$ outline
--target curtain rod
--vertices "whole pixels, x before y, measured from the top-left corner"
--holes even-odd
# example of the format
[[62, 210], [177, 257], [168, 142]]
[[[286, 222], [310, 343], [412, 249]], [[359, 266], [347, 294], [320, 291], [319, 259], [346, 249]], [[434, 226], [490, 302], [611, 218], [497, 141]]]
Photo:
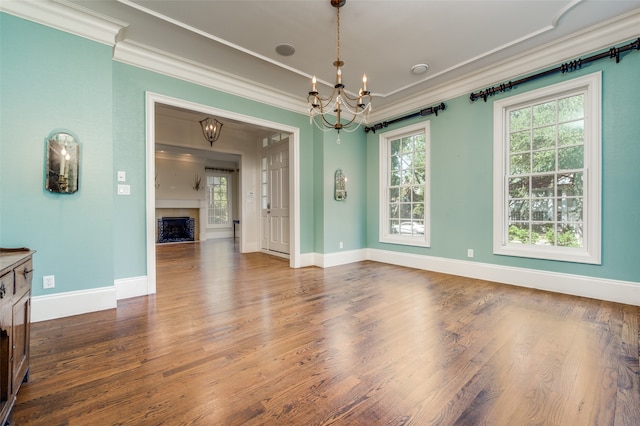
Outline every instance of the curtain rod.
[[397, 122], [413, 118], [419, 116], [424, 116], [432, 114], [438, 115], [438, 111], [444, 111], [446, 107], [444, 103], [440, 103], [439, 105], [432, 106], [411, 114], [391, 120], [378, 123], [370, 127], [365, 127], [364, 129], [366, 133], [373, 130], [374, 134], [376, 130], [379, 130]]
[[219, 168], [211, 167], [205, 167], [205, 171], [215, 171], [228, 172], [232, 173], [237, 171], [238, 170], [232, 169]]
[[558, 72], [566, 73], [580, 68], [584, 65], [605, 58], [615, 58], [618, 64], [621, 58], [620, 54], [633, 49], [640, 50], [640, 36], [637, 40], [621, 47], [612, 47], [607, 52], [603, 52], [583, 59], [579, 59], [564, 63], [558, 67], [529, 76], [515, 81], [511, 81], [470, 94], [470, 99], [472, 102], [481, 98], [486, 102], [488, 97], [511, 89], [518, 85]]

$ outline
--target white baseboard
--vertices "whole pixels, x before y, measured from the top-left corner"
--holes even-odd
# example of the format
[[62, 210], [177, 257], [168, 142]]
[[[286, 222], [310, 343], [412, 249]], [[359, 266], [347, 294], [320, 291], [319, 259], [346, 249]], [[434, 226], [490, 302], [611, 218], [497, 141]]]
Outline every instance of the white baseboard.
[[298, 267], [306, 267], [315, 266], [317, 265], [316, 260], [317, 254], [315, 253], [301, 253], [298, 258], [299, 262]]
[[115, 286], [68, 292], [49, 295], [37, 296], [32, 297], [31, 306], [31, 322], [37, 322], [103, 310], [116, 308], [117, 306]]
[[323, 254], [316, 254], [314, 265], [324, 268], [329, 267], [342, 265], [367, 260], [367, 249], [360, 249], [358, 250], [345, 251]]
[[621, 303], [640, 306], [640, 283], [538, 270], [511, 267], [475, 262], [434, 257], [374, 249], [368, 249], [368, 260], [467, 277], [524, 287]]
[[125, 299], [135, 297], [144, 296], [153, 293], [148, 287], [147, 276], [140, 276], [114, 280], [114, 285], [116, 289], [116, 296], [117, 300]]

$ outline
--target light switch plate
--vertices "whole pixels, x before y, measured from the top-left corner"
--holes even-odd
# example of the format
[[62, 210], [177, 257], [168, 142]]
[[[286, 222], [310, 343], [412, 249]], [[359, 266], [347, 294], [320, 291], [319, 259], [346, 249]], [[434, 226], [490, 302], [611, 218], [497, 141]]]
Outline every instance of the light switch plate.
[[118, 171], [117, 174], [117, 181], [120, 182], [125, 182], [126, 180], [126, 172], [124, 171]]
[[119, 184], [117, 190], [117, 194], [120, 195], [130, 195], [130, 185]]

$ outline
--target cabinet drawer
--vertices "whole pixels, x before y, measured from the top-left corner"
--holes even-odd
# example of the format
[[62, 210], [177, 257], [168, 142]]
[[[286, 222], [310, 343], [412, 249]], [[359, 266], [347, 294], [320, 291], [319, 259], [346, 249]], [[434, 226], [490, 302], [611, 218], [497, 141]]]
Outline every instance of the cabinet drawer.
[[14, 295], [20, 296], [27, 292], [31, 287], [31, 283], [33, 275], [33, 265], [31, 259], [15, 267], [15, 282]]
[[14, 278], [11, 270], [0, 277], [0, 300], [9, 299], [11, 298], [14, 287]]

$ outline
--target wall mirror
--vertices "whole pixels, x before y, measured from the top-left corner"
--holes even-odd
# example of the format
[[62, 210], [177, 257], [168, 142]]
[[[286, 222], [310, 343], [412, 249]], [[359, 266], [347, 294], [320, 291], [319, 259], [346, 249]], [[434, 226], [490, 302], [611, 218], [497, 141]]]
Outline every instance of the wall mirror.
[[347, 179], [344, 173], [341, 169], [337, 169], [335, 173], [335, 200], [339, 201], [343, 201], [347, 198], [347, 194], [346, 185]]
[[47, 141], [46, 178], [45, 186], [48, 191], [56, 193], [75, 193], [78, 189], [79, 157], [79, 144], [74, 137], [68, 133], [58, 132], [49, 137]]

